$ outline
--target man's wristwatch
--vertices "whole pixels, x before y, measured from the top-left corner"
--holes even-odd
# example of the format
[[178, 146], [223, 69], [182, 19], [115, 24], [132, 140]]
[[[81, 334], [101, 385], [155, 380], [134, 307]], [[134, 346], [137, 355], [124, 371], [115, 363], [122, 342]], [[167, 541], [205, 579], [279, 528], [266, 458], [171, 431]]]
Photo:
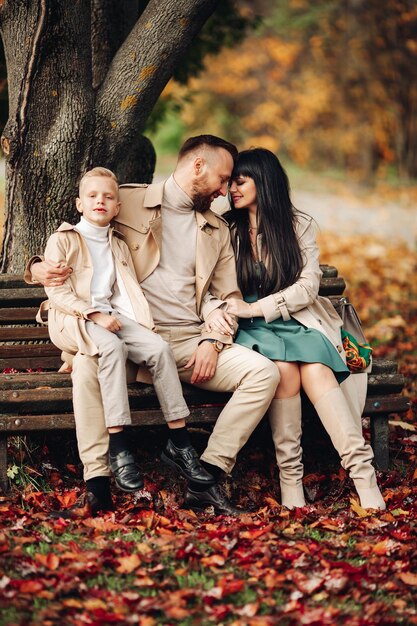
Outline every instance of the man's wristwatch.
[[210, 338], [209, 339], [205, 339], [205, 340], [213, 345], [213, 347], [217, 353], [220, 353], [224, 348], [225, 344], [218, 340], [217, 340]]

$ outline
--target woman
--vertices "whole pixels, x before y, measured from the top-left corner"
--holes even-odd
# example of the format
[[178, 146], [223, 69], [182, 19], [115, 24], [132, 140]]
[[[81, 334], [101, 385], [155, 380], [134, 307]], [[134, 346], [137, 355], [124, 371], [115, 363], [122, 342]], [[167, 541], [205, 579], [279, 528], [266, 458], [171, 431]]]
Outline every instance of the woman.
[[[360, 417], [363, 406], [353, 408], [352, 400], [347, 400], [339, 385], [349, 376], [341, 339], [341, 320], [328, 300], [318, 296], [321, 274], [313, 220], [293, 207], [290, 199], [288, 178], [276, 156], [266, 149], [252, 149], [240, 153], [233, 172], [230, 190], [234, 208], [229, 214], [236, 257], [238, 280], [245, 301], [234, 299], [228, 300], [228, 312], [240, 317], [240, 328], [236, 341], [265, 355], [275, 362], [280, 371], [281, 380], [269, 410], [269, 415], [279, 469], [282, 504], [289, 508], [305, 506], [302, 483], [301, 414], [300, 388], [304, 391], [313, 404], [341, 459], [342, 466], [350, 472], [363, 508], [385, 509], [385, 504], [378, 487], [372, 462], [373, 452], [363, 438]], [[366, 373], [349, 377], [350, 388], [356, 388], [351, 378], [366, 379]]]

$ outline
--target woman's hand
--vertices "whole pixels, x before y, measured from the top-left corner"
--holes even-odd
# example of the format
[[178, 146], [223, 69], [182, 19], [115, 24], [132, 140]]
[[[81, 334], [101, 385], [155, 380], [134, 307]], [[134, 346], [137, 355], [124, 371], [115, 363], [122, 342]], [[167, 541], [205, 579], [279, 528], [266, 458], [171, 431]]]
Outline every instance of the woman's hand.
[[231, 298], [225, 302], [227, 302], [227, 312], [240, 318], [245, 318], [264, 317], [259, 301], [248, 303], [239, 299]]
[[205, 328], [208, 333], [213, 330], [225, 335], [233, 336], [234, 332], [234, 321], [230, 314], [222, 309], [218, 308], [212, 311], [209, 315], [205, 323]]
[[236, 299], [232, 298], [227, 301], [227, 312], [233, 315], [235, 315], [241, 318], [252, 318], [254, 315], [252, 308], [252, 304], [248, 303], [243, 300]]

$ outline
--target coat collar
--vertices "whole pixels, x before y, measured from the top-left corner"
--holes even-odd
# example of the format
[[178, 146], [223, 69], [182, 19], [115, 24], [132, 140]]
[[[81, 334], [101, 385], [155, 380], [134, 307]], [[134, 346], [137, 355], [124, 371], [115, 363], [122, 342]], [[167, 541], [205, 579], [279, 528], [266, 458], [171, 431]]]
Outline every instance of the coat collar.
[[[66, 222], [65, 222], [61, 224], [57, 230], [59, 232], [65, 232], [73, 230], [77, 231], [76, 225], [73, 225]], [[109, 232], [109, 236], [113, 236], [111, 235], [117, 236], [123, 239], [124, 239], [124, 235], [120, 232], [115, 229], [114, 226], [110, 225]]]
[[66, 222], [65, 222], [61, 224], [57, 230], [60, 232], [71, 230], [75, 230], [75, 226], [70, 224]]
[[[165, 181], [153, 184], [146, 189], [144, 201], [144, 207], [150, 209], [160, 208], [162, 204]], [[199, 228], [203, 228], [208, 224], [214, 228], [219, 228], [218, 220], [222, 219], [210, 209], [209, 209], [202, 213], [196, 212], [196, 217]]]
[[144, 203], [144, 208], [153, 208], [160, 207], [162, 203], [164, 186], [165, 186], [165, 181], [149, 185], [146, 190], [145, 194]]

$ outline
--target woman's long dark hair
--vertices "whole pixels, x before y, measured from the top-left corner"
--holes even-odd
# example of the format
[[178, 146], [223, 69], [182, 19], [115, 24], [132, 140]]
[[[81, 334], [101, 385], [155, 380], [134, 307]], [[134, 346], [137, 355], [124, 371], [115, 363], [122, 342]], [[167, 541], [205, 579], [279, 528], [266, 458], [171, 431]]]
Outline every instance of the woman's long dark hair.
[[255, 181], [257, 197], [257, 233], [262, 236], [262, 259], [266, 269], [260, 281], [255, 279], [249, 232], [249, 215], [247, 209], [233, 209], [227, 215], [229, 222], [233, 225], [232, 232], [237, 260], [237, 273], [239, 286], [243, 294], [257, 294], [262, 297], [281, 290], [293, 284], [299, 277], [303, 263], [300, 247], [295, 232], [296, 214], [290, 198], [289, 183], [287, 175], [277, 157], [267, 149], [257, 148], [240, 152], [236, 161], [232, 175], [232, 180], [244, 175], [251, 178]]

